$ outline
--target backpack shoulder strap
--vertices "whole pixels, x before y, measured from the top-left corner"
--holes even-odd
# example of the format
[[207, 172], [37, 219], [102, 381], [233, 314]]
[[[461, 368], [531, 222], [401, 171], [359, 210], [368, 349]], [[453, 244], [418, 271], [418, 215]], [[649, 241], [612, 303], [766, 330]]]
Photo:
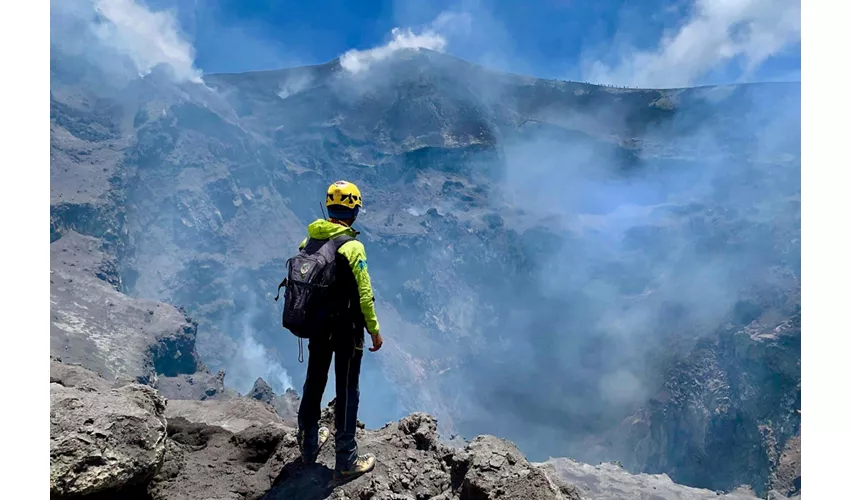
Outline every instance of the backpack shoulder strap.
[[331, 240], [331, 241], [334, 246], [334, 251], [336, 252], [347, 242], [355, 240], [356, 239], [352, 237], [347, 235], [341, 235]]
[[[280, 296], [280, 289], [284, 287], [288, 286], [288, 276], [286, 276], [280, 283], [277, 288], [277, 294], [274, 299], [276, 303], [279, 300]], [[289, 268], [290, 263], [292, 259], [287, 259], [286, 263], [286, 267]]]

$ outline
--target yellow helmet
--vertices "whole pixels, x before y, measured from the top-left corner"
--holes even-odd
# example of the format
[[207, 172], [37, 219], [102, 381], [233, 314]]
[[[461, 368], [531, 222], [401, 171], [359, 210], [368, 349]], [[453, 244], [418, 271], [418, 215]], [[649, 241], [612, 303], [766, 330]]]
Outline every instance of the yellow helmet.
[[329, 186], [326, 198], [326, 206], [340, 205], [352, 209], [362, 207], [362, 199], [361, 194], [358, 188], [355, 184], [342, 180], [336, 182]]

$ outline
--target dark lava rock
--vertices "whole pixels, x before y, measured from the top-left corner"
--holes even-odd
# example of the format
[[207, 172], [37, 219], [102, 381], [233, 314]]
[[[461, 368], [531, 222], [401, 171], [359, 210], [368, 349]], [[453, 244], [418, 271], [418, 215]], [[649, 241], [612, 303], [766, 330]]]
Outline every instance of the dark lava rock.
[[295, 390], [289, 389], [281, 396], [276, 395], [273, 391], [270, 385], [261, 378], [258, 378], [246, 397], [260, 401], [269, 404], [282, 419], [288, 424], [293, 426], [297, 426], [297, 413], [300, 402], [300, 398]]
[[156, 473], [163, 460], [166, 444], [165, 400], [150, 387], [134, 383], [114, 386], [94, 373], [81, 367], [65, 365], [51, 360], [50, 407], [50, 486], [51, 498], [66, 498], [122, 491], [125, 495], [130, 488], [144, 489], [145, 483]]
[[[316, 464], [309, 466], [301, 465], [294, 429], [280, 424], [253, 424], [234, 433], [220, 426], [179, 417], [169, 417], [169, 438], [163, 466], [148, 487], [149, 498], [174, 500], [207, 498], [224, 499], [400, 499], [456, 499], [461, 500], [505, 498], [540, 499], [580, 499], [573, 488], [550, 477], [545, 469], [529, 463], [512, 443], [490, 436], [479, 437], [464, 448], [453, 449], [442, 445], [437, 436], [436, 420], [428, 414], [414, 413], [398, 422], [389, 424], [378, 430], [357, 430], [361, 453], [374, 453], [377, 457], [376, 470], [348, 482], [334, 482], [332, 469], [334, 454], [332, 442], [323, 449]], [[323, 411], [322, 422], [332, 427], [333, 407]], [[227, 403], [247, 405], [252, 402], [247, 397]]]
[[247, 396], [270, 404], [275, 396], [271, 387], [262, 378], [258, 378]]
[[[438, 440], [436, 420], [433, 416], [422, 413], [414, 413], [396, 423], [391, 423], [376, 431], [358, 430], [358, 442], [361, 453], [373, 453], [377, 458], [376, 468], [370, 473], [345, 483], [336, 484], [331, 481], [334, 456], [332, 445], [323, 449], [315, 466], [305, 467], [297, 464], [297, 447], [282, 447], [287, 464], [280, 472], [273, 488], [262, 498], [271, 499], [321, 499], [330, 498], [407, 499], [464, 500], [506, 498], [529, 499], [580, 499], [568, 485], [560, 486], [553, 482], [542, 468], [530, 464], [512, 443], [492, 436], [481, 436], [462, 449], [447, 448]], [[329, 426], [332, 421], [332, 408], [323, 413], [323, 421]]]
[[[279, 452], [281, 448], [296, 447], [293, 430], [277, 425], [265, 425], [249, 427], [235, 434], [220, 427], [188, 422], [180, 418], [170, 418], [169, 423], [169, 439], [164, 463], [159, 473], [149, 485], [148, 493], [152, 499], [184, 500], [195, 499], [258, 499], [270, 488], [272, 478], [284, 465]], [[248, 400], [237, 400], [244, 403]]]

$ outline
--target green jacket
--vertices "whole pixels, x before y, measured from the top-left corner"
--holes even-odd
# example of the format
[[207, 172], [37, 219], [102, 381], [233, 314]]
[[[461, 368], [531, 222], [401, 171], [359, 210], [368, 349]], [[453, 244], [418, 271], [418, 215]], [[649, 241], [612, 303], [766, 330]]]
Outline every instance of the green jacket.
[[[379, 334], [379, 325], [374, 306], [374, 296], [368, 271], [367, 260], [364, 245], [359, 241], [355, 240], [347, 243], [340, 248], [338, 253], [347, 259], [354, 275], [359, 293], [360, 307], [366, 323], [366, 327], [370, 334]], [[354, 229], [322, 219], [319, 219], [308, 225], [308, 237], [315, 239], [333, 239], [344, 234], [355, 238], [358, 233]], [[306, 246], [307, 238], [299, 245], [299, 250]]]

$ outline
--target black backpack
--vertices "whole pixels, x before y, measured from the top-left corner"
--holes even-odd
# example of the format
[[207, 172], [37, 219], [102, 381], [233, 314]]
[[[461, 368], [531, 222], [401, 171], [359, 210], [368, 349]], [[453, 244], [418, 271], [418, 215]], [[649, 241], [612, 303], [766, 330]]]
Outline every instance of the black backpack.
[[336, 255], [340, 247], [355, 238], [345, 235], [341, 235], [333, 239], [323, 240], [309, 239], [302, 250], [296, 255], [287, 260], [287, 275], [278, 287], [278, 293], [274, 300], [279, 300], [281, 287], [285, 287], [282, 320], [282, 326], [301, 339], [310, 339], [320, 335], [327, 335], [329, 325], [343, 310], [339, 288], [334, 286], [336, 279]]

